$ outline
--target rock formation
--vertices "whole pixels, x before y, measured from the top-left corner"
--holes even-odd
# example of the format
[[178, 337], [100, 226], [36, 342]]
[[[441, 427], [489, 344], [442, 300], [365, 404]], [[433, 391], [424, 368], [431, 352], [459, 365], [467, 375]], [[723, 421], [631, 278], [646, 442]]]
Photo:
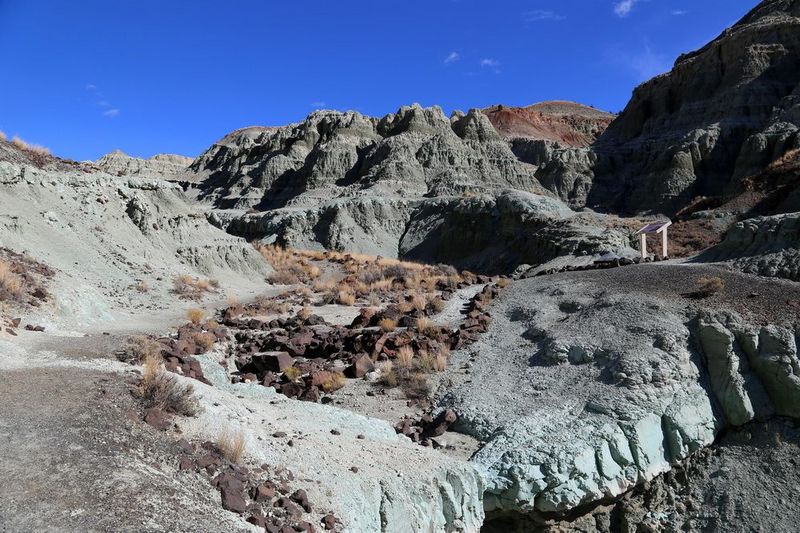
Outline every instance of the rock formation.
[[797, 132], [799, 123], [797, 93], [800, 80], [800, 3], [793, 0], [765, 0], [735, 25], [698, 51], [679, 57], [672, 70], [639, 86], [625, 109], [589, 149], [575, 148], [560, 151], [537, 175], [544, 185], [575, 205], [592, 205], [625, 212], [654, 212], [675, 213], [697, 196], [722, 196], [738, 192], [744, 179], [799, 145]]
[[789, 213], [780, 215], [752, 218], [737, 223], [732, 226], [721, 243], [701, 254], [696, 260], [701, 261], [728, 262], [735, 268], [744, 272], [758, 275], [785, 278], [800, 282], [800, 213]]
[[135, 177], [168, 179], [173, 176], [181, 176], [192, 162], [192, 158], [173, 154], [158, 154], [147, 159], [129, 156], [120, 150], [116, 150], [105, 155], [96, 161], [95, 165], [109, 174], [119, 176], [131, 176]]
[[[467, 365], [471, 371], [451, 384], [440, 403], [441, 409], [452, 409], [458, 414], [458, 428], [485, 442], [471, 460], [487, 478], [486, 510], [488, 519], [515, 511], [543, 524], [552, 516], [567, 516], [586, 505], [609, 500], [665, 472], [712, 443], [722, 430], [778, 415], [796, 417], [800, 411], [800, 366], [795, 338], [796, 311], [774, 309], [756, 319], [725, 310], [731, 299], [705, 304], [700, 312], [678, 293], [698, 276], [708, 275], [708, 267], [654, 265], [577, 275], [550, 276], [521, 281], [510, 291], [502, 293], [491, 309], [493, 320], [487, 333], [474, 345], [459, 353], [455, 365]], [[732, 286], [742, 283], [756, 291], [766, 291], [773, 281], [756, 282], [742, 275], [725, 274], [726, 282]]]
[[[210, 148], [192, 164], [191, 169], [203, 183], [201, 196], [219, 208], [210, 217], [218, 226], [249, 239], [267, 238], [289, 246], [345, 250], [430, 261], [446, 261], [458, 266], [489, 271], [513, 270], [520, 263], [537, 264], [565, 254], [628, 253], [628, 229], [618, 226], [611, 232], [601, 231], [616, 223], [590, 214], [579, 217], [544, 189], [535, 177], [536, 166], [518, 160], [507, 141], [496, 131], [486, 114], [476, 110], [446, 118], [439, 108], [424, 108], [414, 105], [377, 120], [354, 112], [317, 111], [298, 124], [281, 128], [249, 128], [230, 134]], [[548, 135], [563, 135], [572, 143], [601, 127], [604, 115], [587, 107], [541, 105], [525, 112], [552, 130]], [[567, 114], [575, 107], [584, 114], [570, 122]], [[525, 138], [523, 142], [546, 142]], [[555, 141], [547, 140], [552, 150]]]
[[614, 115], [577, 103], [565, 101], [550, 101], [519, 108], [500, 105], [490, 107], [482, 110], [500, 135], [509, 140], [551, 141], [563, 146], [578, 147], [588, 147], [606, 129], [613, 119]]

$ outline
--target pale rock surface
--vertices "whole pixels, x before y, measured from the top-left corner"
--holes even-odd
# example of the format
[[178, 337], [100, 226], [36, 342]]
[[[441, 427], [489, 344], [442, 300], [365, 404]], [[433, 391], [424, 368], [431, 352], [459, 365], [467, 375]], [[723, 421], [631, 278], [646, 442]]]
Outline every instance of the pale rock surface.
[[103, 156], [93, 163], [105, 172], [115, 176], [128, 176], [146, 178], [167, 179], [174, 178], [184, 173], [192, 162], [192, 158], [173, 154], [158, 154], [146, 159], [130, 156], [118, 149]]

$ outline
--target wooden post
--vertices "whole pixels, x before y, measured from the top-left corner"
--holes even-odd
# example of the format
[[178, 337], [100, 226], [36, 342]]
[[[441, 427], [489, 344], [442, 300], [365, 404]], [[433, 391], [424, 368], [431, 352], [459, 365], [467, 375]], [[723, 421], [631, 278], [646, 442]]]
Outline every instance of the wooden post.
[[668, 256], [668, 229], [666, 226], [663, 230], [662, 235], [662, 258], [667, 258]]
[[646, 234], [642, 233], [640, 237], [641, 258], [644, 259], [647, 257], [647, 243]]

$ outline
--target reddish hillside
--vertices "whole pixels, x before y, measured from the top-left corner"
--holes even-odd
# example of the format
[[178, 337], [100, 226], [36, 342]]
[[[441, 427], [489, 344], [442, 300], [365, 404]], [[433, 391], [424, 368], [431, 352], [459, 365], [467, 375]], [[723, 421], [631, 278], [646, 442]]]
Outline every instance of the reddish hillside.
[[565, 101], [550, 101], [519, 108], [500, 105], [487, 108], [483, 111], [500, 134], [507, 138], [525, 138], [537, 140], [549, 140], [556, 141], [564, 145], [579, 147], [588, 146], [602, 133], [614, 118], [614, 115], [577, 103]]

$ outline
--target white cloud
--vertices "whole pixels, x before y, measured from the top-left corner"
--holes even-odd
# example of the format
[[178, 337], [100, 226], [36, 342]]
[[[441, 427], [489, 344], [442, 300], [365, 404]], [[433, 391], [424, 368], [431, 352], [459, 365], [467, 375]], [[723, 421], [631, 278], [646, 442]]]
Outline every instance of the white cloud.
[[86, 90], [93, 91], [97, 89], [97, 87], [93, 84], [87, 84], [86, 86]]
[[118, 116], [121, 110], [114, 108], [107, 110], [103, 112], [103, 115], [110, 118], [114, 118]]
[[674, 16], [682, 16], [688, 14], [688, 11], [684, 10], [675, 10], [670, 13]]
[[617, 16], [622, 17], [626, 17], [631, 11], [638, 0], [622, 0], [614, 3], [614, 11]]
[[97, 102], [97, 105], [101, 107], [110, 107], [110, 103], [106, 100], [101, 100]]
[[547, 21], [560, 21], [565, 19], [566, 17], [556, 13], [552, 11], [538, 9], [526, 12], [523, 15], [524, 20], [528, 22]]
[[499, 67], [500, 63], [496, 59], [490, 58], [485, 58], [480, 61], [480, 66], [486, 68], [484, 67], [489, 67], [494, 68]]
[[457, 61], [460, 60], [460, 56], [457, 52], [453, 51], [445, 58], [444, 62], [445, 64], [449, 64]]
[[316, 101], [311, 103], [311, 107], [318, 109], [321, 109], [326, 107], [327, 105], [325, 101]]

